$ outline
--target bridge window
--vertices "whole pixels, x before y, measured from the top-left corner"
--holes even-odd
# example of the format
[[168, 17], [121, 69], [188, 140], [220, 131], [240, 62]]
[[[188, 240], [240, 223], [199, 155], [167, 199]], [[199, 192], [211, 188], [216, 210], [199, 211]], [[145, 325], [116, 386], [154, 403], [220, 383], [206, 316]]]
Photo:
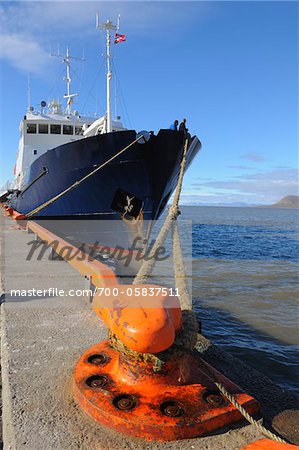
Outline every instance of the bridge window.
[[83, 135], [83, 131], [82, 126], [76, 126], [75, 129], [75, 135]]
[[53, 134], [61, 134], [61, 125], [55, 124], [51, 124], [50, 127], [50, 133]]
[[63, 134], [66, 135], [72, 135], [73, 133], [73, 126], [69, 125], [63, 125]]
[[27, 126], [27, 133], [30, 134], [35, 134], [37, 131], [37, 125], [32, 123], [28, 123]]
[[38, 130], [39, 134], [48, 134], [48, 124], [39, 124], [38, 126]]

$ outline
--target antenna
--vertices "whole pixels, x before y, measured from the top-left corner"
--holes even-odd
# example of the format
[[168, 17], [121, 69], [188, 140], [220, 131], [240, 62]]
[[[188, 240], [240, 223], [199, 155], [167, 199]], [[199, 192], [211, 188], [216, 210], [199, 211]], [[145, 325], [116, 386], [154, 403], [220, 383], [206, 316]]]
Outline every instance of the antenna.
[[112, 21], [107, 20], [106, 22], [99, 24], [99, 15], [97, 12], [96, 17], [96, 28], [100, 28], [106, 31], [106, 50], [107, 72], [107, 106], [106, 117], [107, 129], [106, 127], [107, 132], [112, 132], [111, 109], [111, 87], [112, 73], [110, 63], [111, 56], [110, 52], [111, 42], [111, 33], [110, 35], [111, 30], [118, 31], [119, 19], [118, 20], [118, 25], [114, 25]]
[[27, 95], [28, 107], [28, 111], [31, 111], [31, 99], [30, 82], [30, 74], [28, 71], [27, 76]]
[[66, 75], [64, 78], [65, 82], [66, 80], [67, 88], [67, 93], [63, 97], [67, 99], [67, 109], [66, 111], [68, 115], [71, 115], [72, 111], [73, 98], [78, 95], [77, 93], [71, 94], [70, 91], [71, 80], [70, 73], [70, 59], [75, 60], [83, 62], [84, 60], [84, 52], [82, 58], [70, 56], [70, 52], [68, 47], [67, 47], [65, 56], [60, 55], [60, 52], [58, 48], [58, 54], [52, 54], [51, 52], [51, 56], [62, 58], [64, 63], [66, 64]]
[[99, 13], [96, 13], [96, 29], [100, 28], [99, 21]]
[[116, 82], [114, 85], [114, 116], [117, 117], [117, 91]]

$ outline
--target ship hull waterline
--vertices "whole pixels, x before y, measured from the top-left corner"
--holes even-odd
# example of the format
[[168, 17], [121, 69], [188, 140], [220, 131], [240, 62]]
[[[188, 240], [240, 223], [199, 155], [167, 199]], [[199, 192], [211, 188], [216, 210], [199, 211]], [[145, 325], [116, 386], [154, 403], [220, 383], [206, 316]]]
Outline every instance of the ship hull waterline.
[[[138, 210], [142, 210], [143, 218], [147, 220], [155, 220], [160, 216], [176, 185], [180, 168], [184, 145], [184, 137], [182, 133], [169, 130], [160, 130], [157, 136], [152, 135], [148, 142], [134, 144], [129, 149], [91, 177], [35, 214], [32, 218], [37, 219], [49, 218], [58, 219], [88, 219], [92, 218], [113, 220], [120, 218], [123, 214], [127, 214], [129, 218], [134, 216]], [[65, 144], [48, 151], [39, 157], [29, 168], [23, 192], [12, 196], [9, 203], [10, 207], [22, 214], [26, 214], [48, 201], [105, 162], [136, 139], [136, 132], [132, 130], [103, 134]], [[196, 136], [190, 140], [187, 156], [188, 167], [201, 146], [200, 142]]]

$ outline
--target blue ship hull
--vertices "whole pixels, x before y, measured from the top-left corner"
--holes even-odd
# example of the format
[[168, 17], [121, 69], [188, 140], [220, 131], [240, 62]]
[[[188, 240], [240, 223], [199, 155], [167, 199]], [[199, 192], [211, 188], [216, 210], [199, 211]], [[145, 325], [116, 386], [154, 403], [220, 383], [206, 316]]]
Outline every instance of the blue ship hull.
[[[133, 199], [134, 207], [129, 215], [134, 216], [137, 210], [142, 210], [143, 218], [147, 220], [156, 220], [163, 210], [176, 185], [180, 168], [184, 145], [184, 138], [183, 133], [170, 130], [160, 130], [157, 135], [152, 135], [148, 142], [135, 144], [105, 167], [74, 189], [64, 195], [34, 215], [32, 219], [43, 218], [85, 218], [118, 219], [126, 210], [126, 197]], [[109, 133], [86, 138], [60, 146], [46, 152], [33, 162], [27, 173], [26, 185], [22, 192], [13, 195], [10, 200], [10, 207], [22, 214], [26, 214], [52, 198], [64, 190], [102, 164], [136, 139], [136, 131], [130, 130]], [[193, 137], [188, 148], [187, 165], [190, 164], [201, 145], [197, 137]]]

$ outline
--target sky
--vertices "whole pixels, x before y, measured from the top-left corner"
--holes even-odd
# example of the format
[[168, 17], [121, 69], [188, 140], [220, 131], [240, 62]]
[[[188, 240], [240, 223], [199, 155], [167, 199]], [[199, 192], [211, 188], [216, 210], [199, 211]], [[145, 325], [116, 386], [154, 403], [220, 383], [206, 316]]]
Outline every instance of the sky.
[[116, 100], [113, 108], [127, 127], [137, 131], [167, 129], [173, 120], [186, 117], [189, 131], [198, 136], [202, 143], [202, 149], [186, 174], [182, 196], [182, 203], [199, 203], [215, 205], [223, 203], [272, 204], [287, 195], [298, 195], [298, 3], [294, 1], [237, 1], [173, 2], [123, 1], [119, 2], [57, 1], [14, 2], [4, 1], [0, 5], [0, 139], [1, 161], [0, 186], [12, 177], [19, 137], [19, 123], [28, 108], [27, 85], [29, 78], [31, 103], [38, 110], [41, 101], [63, 96], [65, 92], [64, 69], [63, 60], [50, 54], [62, 53], [68, 45], [72, 55], [81, 58], [84, 54], [84, 62], [74, 60], [71, 68], [72, 90], [79, 93], [75, 106], [83, 115], [105, 114], [105, 64], [103, 56], [105, 41], [104, 33], [95, 28], [95, 13], [99, 12], [101, 21], [115, 20], [120, 13], [120, 33], [126, 34], [126, 42], [112, 46]]

